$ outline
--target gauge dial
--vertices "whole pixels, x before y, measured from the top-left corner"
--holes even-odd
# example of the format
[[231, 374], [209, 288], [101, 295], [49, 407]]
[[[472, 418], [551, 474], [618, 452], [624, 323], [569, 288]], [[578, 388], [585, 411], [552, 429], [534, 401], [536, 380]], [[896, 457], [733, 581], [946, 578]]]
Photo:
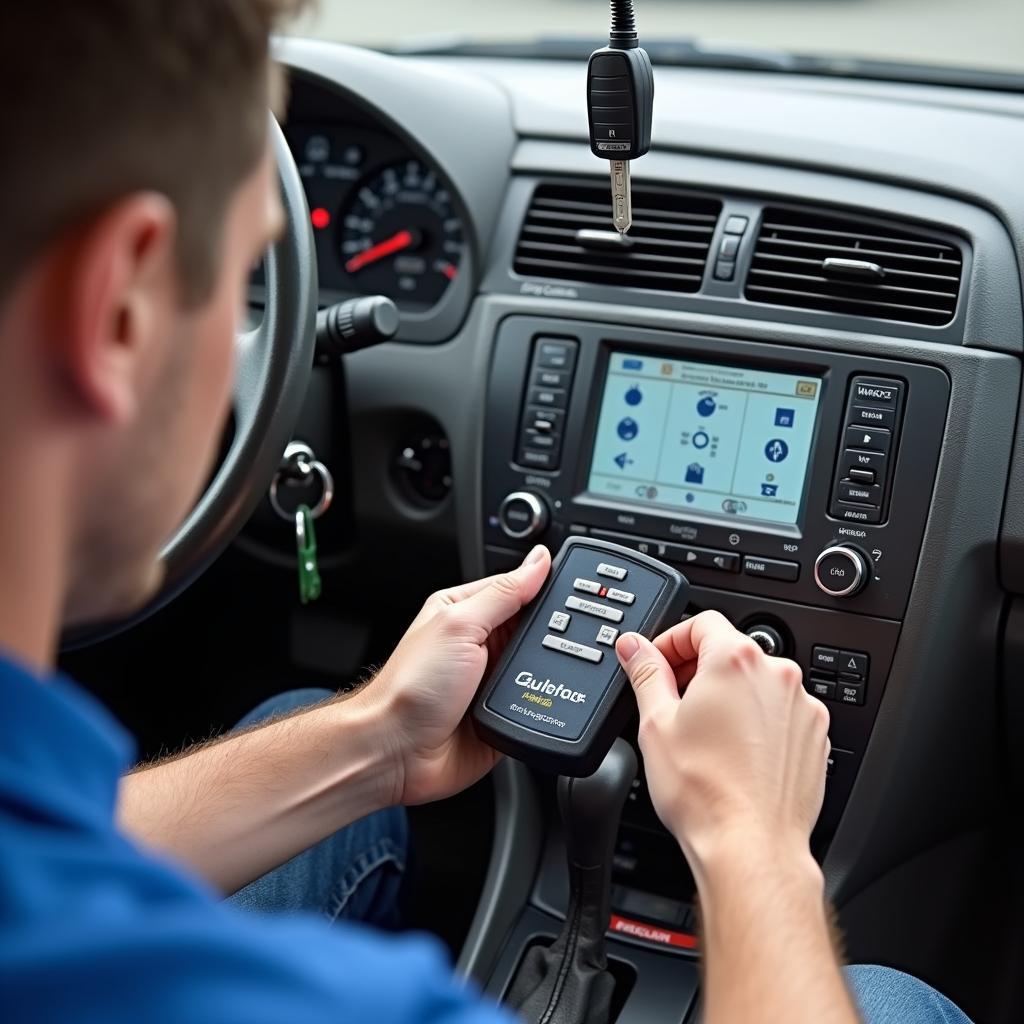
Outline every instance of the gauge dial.
[[359, 188], [343, 218], [341, 248], [343, 267], [361, 292], [386, 294], [404, 308], [428, 308], [436, 304], [458, 274], [464, 246], [462, 223], [453, 209], [450, 193], [435, 173], [418, 160], [412, 159], [383, 168]]

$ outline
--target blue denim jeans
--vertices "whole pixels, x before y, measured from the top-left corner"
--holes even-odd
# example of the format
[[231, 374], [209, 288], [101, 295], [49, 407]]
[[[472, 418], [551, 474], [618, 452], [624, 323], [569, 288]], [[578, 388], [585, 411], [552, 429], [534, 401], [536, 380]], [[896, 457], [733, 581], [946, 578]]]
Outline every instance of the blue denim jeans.
[[926, 984], [910, 975], [890, 968], [866, 965], [857, 965], [846, 968], [846, 980], [866, 1024], [970, 1024], [969, 1018], [950, 1001]]
[[[407, 860], [408, 829], [405, 814], [402, 808], [391, 808], [357, 821], [239, 891], [229, 901], [243, 908], [261, 912], [317, 911], [333, 922], [342, 918], [393, 929], [401, 926], [398, 898]], [[967, 1017], [945, 997], [910, 975], [886, 967], [859, 965], [846, 968], [846, 979], [866, 1024], [971, 1024]], [[285, 693], [263, 703], [238, 724], [241, 728], [331, 697], [327, 690], [305, 689]]]
[[[322, 913], [330, 921], [353, 920], [392, 930], [400, 927], [399, 894], [407, 862], [408, 832], [404, 808], [388, 808], [353, 823], [250, 884], [229, 898], [230, 903], [248, 910], [273, 913], [310, 911]], [[317, 689], [299, 689], [279, 695], [261, 704], [238, 724], [240, 728], [255, 724], [332, 697], [329, 691]]]

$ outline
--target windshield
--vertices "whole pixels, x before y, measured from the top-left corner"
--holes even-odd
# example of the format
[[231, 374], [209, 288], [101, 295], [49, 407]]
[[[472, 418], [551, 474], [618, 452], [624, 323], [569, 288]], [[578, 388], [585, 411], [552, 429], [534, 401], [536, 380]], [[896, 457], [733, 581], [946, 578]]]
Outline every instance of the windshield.
[[[950, 69], [950, 80], [958, 78], [954, 68], [1024, 74], [1024, 0], [638, 0], [635, 4], [641, 43], [651, 50], [656, 63], [736, 64], [745, 55], [749, 66], [756, 66], [754, 51], [763, 50], [820, 58], [850, 58], [886, 63], [873, 71], [879, 77], [912, 78], [915, 64]], [[477, 52], [488, 49], [551, 56], [576, 56], [569, 46], [576, 41], [592, 48], [605, 43], [609, 25], [608, 4], [601, 0], [403, 0], [374, 0], [366, 4], [343, 0], [322, 0], [300, 26], [301, 35], [390, 49]], [[686, 43], [675, 54], [667, 43]], [[834, 62], [820, 70], [844, 70]], [[847, 62], [845, 68], [856, 74], [858, 69]]]

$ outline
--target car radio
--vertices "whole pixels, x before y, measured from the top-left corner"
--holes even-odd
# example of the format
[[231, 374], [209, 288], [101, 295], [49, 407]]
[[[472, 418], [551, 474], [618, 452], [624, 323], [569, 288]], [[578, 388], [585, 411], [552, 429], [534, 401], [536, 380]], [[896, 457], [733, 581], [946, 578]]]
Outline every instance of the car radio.
[[896, 619], [903, 615], [927, 514], [949, 392], [948, 378], [937, 368], [711, 338], [534, 321], [524, 317], [507, 320], [499, 335], [492, 369], [485, 443], [485, 539], [490, 546], [516, 550], [541, 538], [556, 548], [566, 534], [585, 532], [629, 545], [682, 568], [696, 583]]
[[483, 454], [485, 568], [492, 572], [508, 568], [538, 539], [555, 551], [572, 535], [614, 542], [678, 568], [691, 583], [690, 610], [717, 608], [769, 652], [793, 658], [804, 670], [805, 686], [832, 711], [833, 775], [822, 821], [835, 820], [855, 775], [885, 685], [910, 592], [931, 501], [949, 397], [949, 379], [938, 367], [777, 344], [523, 316], [502, 321], [490, 367]]

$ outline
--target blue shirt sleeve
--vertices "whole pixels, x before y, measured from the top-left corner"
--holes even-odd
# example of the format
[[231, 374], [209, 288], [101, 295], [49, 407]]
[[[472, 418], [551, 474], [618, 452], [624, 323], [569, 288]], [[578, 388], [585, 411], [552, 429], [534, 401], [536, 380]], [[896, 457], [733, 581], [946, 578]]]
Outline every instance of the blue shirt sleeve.
[[272, 919], [211, 906], [198, 915], [194, 909], [158, 912], [142, 923], [130, 912], [119, 925], [108, 918], [100, 931], [89, 934], [87, 920], [64, 919], [55, 934], [23, 935], [18, 950], [9, 949], [1, 973], [7, 977], [4, 1020], [90, 1024], [133, 1021], [153, 1024], [355, 1024], [511, 1024], [512, 1018], [469, 986], [464, 987], [453, 977], [446, 955], [436, 941], [420, 936], [397, 938], [354, 926], [321, 924], [317, 919]]

